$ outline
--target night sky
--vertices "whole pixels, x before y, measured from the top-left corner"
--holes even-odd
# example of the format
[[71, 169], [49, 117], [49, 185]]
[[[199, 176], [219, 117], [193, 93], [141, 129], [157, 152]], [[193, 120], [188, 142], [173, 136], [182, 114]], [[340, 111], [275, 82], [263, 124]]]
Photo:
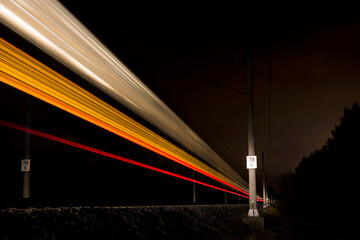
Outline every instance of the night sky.
[[[245, 96], [233, 90], [246, 91], [246, 76], [244, 58], [249, 39], [252, 38], [253, 54], [256, 148], [257, 155], [261, 157], [261, 152], [265, 153], [267, 171], [270, 167], [271, 185], [276, 186], [281, 174], [295, 169], [301, 159], [322, 146], [331, 135], [331, 131], [339, 121], [345, 107], [351, 107], [356, 101], [360, 103], [360, 33], [359, 5], [291, 5], [286, 6], [274, 5], [239, 4], [239, 6], [199, 6], [180, 4], [170, 6], [140, 5], [116, 5], [114, 1], [105, 2], [88, 1], [85, 6], [73, 1], [62, 0], [62, 3], [87, 27], [124, 63], [217, 152], [232, 166], [237, 170], [244, 169], [247, 152], [247, 104]], [[270, 81], [270, 108], [269, 105], [269, 79]], [[0, 90], [5, 89], [1, 84]]]

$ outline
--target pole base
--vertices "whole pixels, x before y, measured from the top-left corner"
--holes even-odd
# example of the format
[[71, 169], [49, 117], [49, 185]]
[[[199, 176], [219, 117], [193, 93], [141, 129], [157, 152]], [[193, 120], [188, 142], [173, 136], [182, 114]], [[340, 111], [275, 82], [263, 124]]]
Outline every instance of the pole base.
[[253, 209], [249, 209], [248, 216], [249, 217], [259, 217], [259, 214], [257, 209], [255, 208]]

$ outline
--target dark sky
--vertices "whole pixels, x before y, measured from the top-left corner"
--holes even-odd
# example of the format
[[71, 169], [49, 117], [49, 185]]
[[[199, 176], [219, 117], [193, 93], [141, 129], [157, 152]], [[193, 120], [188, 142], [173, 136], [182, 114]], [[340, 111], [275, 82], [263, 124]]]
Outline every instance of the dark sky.
[[247, 150], [247, 112], [246, 97], [223, 86], [246, 91], [246, 76], [244, 58], [250, 35], [253, 47], [254, 93], [255, 108], [256, 150], [258, 157], [263, 152], [269, 157], [269, 77], [270, 81], [270, 121], [270, 147], [272, 184], [275, 185], [281, 173], [294, 170], [301, 158], [320, 148], [331, 135], [331, 131], [339, 121], [345, 107], [351, 107], [355, 101], [360, 102], [360, 43], [358, 5], [272, 5], [240, 4], [236, 6], [226, 5], [201, 6], [187, 5], [183, 2], [169, 6], [143, 5], [115, 5], [114, 1], [103, 2], [89, 1], [84, 5], [79, 5], [78, 1], [62, 0], [63, 4], [87, 27], [123, 62], [228, 162], [236, 169], [244, 167]]

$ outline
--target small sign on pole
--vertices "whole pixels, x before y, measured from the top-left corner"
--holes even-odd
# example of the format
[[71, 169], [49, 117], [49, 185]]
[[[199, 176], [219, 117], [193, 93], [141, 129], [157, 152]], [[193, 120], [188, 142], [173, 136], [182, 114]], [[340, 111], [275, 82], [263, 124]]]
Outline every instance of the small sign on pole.
[[247, 169], [256, 169], [257, 167], [257, 156], [248, 156], [246, 157], [247, 161]]
[[23, 159], [21, 162], [21, 170], [22, 172], [26, 172], [30, 171], [30, 159]]

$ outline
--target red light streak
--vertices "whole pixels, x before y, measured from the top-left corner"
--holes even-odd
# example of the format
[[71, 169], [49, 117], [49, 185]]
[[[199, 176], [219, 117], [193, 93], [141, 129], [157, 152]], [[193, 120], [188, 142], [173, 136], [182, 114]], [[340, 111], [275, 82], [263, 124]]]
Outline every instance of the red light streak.
[[[11, 128], [26, 132], [45, 138], [75, 147], [108, 157], [121, 161], [138, 166], [158, 172], [171, 176], [188, 181], [192, 182], [218, 190], [222, 191], [242, 197], [248, 198], [250, 197], [231, 191], [218, 187], [196, 180], [174, 173], [161, 169], [145, 164], [116, 155], [90, 147], [71, 141], [51, 135], [44, 133], [18, 125], [2, 121], [0, 121], [0, 124]], [[261, 198], [257, 200], [262, 201]]]
[[[106, 130], [111, 132], [145, 148], [165, 157], [178, 163], [197, 172], [198, 172], [227, 186], [245, 194], [249, 196], [249, 193], [224, 181], [223, 180], [204, 171], [171, 155], [143, 141], [139, 140], [132, 136], [109, 125], [100, 121], [92, 116], [84, 113], [75, 108], [63, 103], [57, 99], [50, 97], [46, 94], [36, 89], [34, 89], [23, 83], [18, 81], [10, 76], [5, 75], [0, 72], [0, 77], [12, 79], [12, 80], [17, 82], [18, 86], [13, 87], [20, 87], [19, 89], [29, 94], [37, 97], [42, 100], [60, 108], [77, 116], [81, 118], [105, 129]], [[11, 82], [6, 82], [12, 86]]]

